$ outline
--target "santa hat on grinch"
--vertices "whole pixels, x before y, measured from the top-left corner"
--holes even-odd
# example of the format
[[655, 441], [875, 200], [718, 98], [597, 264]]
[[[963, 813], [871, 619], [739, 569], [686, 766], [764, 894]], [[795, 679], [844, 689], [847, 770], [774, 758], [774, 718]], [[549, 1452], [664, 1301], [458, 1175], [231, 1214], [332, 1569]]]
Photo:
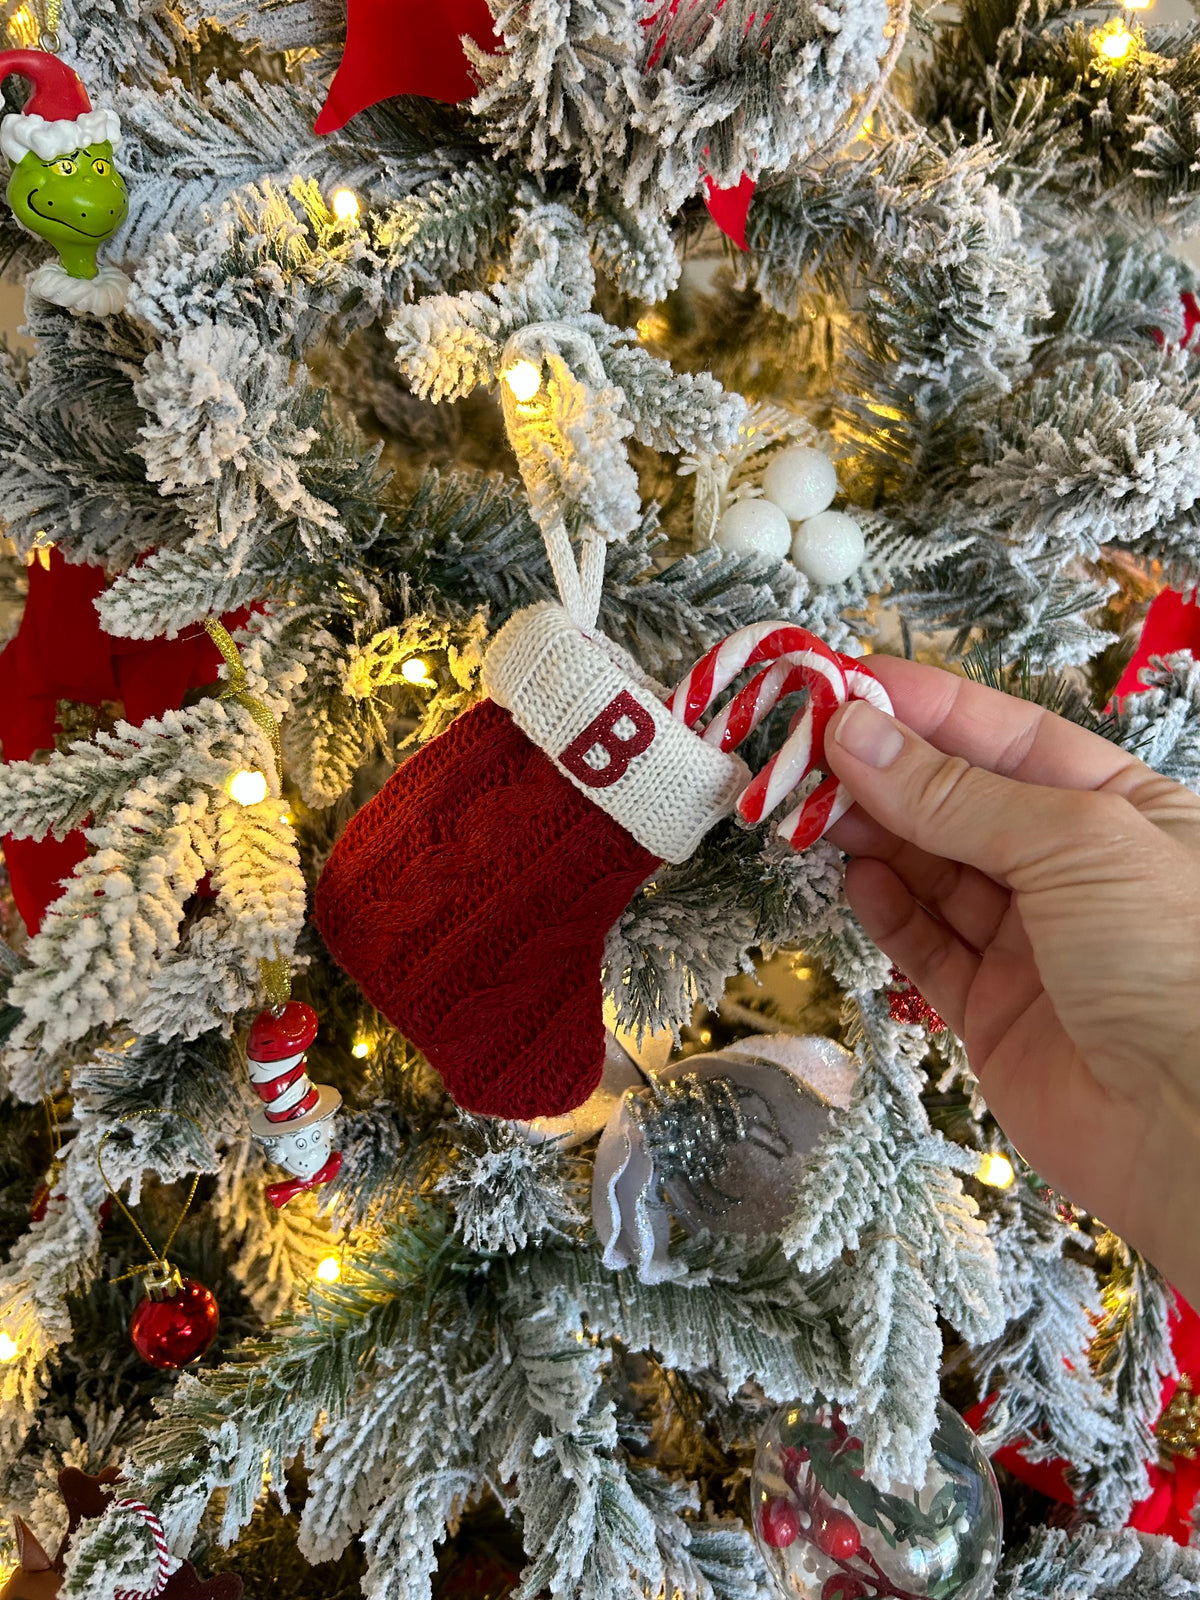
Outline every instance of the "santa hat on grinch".
[[31, 81], [34, 89], [22, 113], [7, 114], [0, 123], [0, 147], [14, 166], [31, 150], [43, 160], [52, 160], [92, 144], [108, 141], [115, 151], [121, 140], [120, 121], [114, 110], [95, 110], [77, 73], [57, 57], [42, 50], [15, 50], [0, 52], [0, 82], [14, 73]]

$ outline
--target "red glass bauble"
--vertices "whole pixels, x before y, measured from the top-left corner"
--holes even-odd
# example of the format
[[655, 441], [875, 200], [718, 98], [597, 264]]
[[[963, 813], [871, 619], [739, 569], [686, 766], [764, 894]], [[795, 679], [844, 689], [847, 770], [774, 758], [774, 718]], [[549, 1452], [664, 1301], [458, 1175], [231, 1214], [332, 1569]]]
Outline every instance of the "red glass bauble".
[[827, 1555], [837, 1560], [846, 1560], [857, 1554], [861, 1544], [861, 1537], [857, 1526], [849, 1514], [830, 1508], [815, 1524], [812, 1537], [819, 1549]]
[[139, 1355], [150, 1364], [158, 1368], [171, 1369], [182, 1367], [198, 1359], [208, 1349], [216, 1335], [219, 1322], [219, 1307], [213, 1292], [195, 1280], [182, 1278], [177, 1293], [159, 1300], [146, 1296], [135, 1308], [130, 1325], [131, 1340]]
[[799, 1532], [799, 1521], [797, 1509], [789, 1499], [783, 1496], [773, 1496], [762, 1505], [759, 1517], [760, 1533], [765, 1543], [775, 1548], [786, 1548], [794, 1542]]

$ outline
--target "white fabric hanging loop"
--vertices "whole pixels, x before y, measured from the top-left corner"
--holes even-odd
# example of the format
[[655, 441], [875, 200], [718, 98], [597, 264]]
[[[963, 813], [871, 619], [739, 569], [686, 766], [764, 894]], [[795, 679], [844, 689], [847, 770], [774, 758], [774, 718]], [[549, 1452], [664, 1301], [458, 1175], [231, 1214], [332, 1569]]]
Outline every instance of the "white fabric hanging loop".
[[[549, 524], [539, 523], [561, 604], [578, 627], [589, 634], [597, 627], [605, 566], [606, 538], [595, 529], [583, 529], [578, 564], [569, 532], [560, 517]], [[549, 321], [529, 324], [511, 335], [503, 349], [500, 365], [503, 381], [521, 361], [540, 368], [548, 354], [558, 355], [582, 381], [595, 388], [604, 387], [609, 381], [593, 340], [580, 329], [569, 324]], [[503, 397], [506, 416], [514, 406], [519, 410], [522, 404], [510, 389]]]

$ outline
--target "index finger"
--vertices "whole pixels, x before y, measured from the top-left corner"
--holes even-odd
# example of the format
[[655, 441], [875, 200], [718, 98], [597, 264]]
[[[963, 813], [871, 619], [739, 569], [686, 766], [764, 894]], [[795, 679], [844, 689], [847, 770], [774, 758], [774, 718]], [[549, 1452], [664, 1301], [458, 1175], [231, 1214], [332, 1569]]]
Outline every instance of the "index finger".
[[1168, 783], [1123, 748], [1037, 705], [936, 668], [900, 657], [870, 656], [868, 665], [890, 694], [898, 718], [943, 753], [961, 756], [974, 766], [1018, 780], [1049, 787], [1089, 790], [1107, 789], [1138, 805], [1138, 791], [1147, 783], [1155, 790]]

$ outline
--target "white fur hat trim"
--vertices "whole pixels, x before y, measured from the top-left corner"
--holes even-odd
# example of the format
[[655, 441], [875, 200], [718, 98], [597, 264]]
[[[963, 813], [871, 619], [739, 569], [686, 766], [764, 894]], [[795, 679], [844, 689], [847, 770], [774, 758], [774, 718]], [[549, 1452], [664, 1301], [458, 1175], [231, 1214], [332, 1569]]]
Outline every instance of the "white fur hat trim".
[[48, 121], [38, 115], [9, 114], [0, 123], [0, 148], [14, 166], [31, 150], [43, 160], [51, 160], [92, 144], [109, 141], [115, 152], [121, 141], [120, 120], [116, 112], [109, 109], [100, 109], [82, 113], [77, 119]]

